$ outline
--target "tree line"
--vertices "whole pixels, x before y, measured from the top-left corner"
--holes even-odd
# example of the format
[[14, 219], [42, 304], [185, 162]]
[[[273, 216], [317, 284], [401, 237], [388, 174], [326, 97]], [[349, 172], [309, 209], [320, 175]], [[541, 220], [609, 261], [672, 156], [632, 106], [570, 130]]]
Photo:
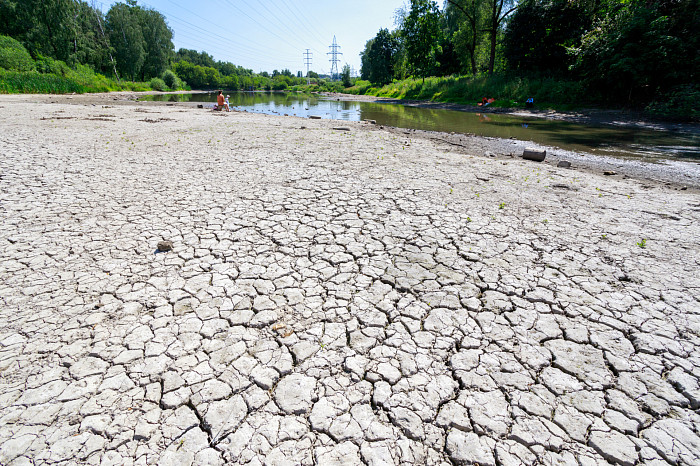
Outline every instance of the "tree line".
[[34, 58], [49, 57], [72, 66], [79, 64], [87, 65], [97, 72], [134, 81], [145, 81], [154, 77], [160, 77], [169, 66], [173, 54], [172, 31], [168, 26], [163, 15], [154, 10], [138, 6], [134, 0], [114, 4], [106, 14], [88, 2], [73, 0], [0, 0], [0, 33], [18, 40]]
[[493, 74], [533, 75], [580, 81], [598, 101], [636, 105], [647, 103], [661, 95], [671, 98], [679, 95], [697, 99], [700, 94], [698, 83], [700, 64], [700, 0], [446, 0], [441, 9], [435, 0], [412, 0], [404, 7], [396, 12], [396, 30], [382, 29], [367, 43], [362, 54], [362, 79], [381, 85], [409, 77]]
[[[295, 75], [289, 70], [257, 73], [229, 62], [215, 60], [209, 53], [186, 49], [174, 50], [173, 33], [164, 16], [156, 10], [139, 6], [135, 0], [114, 3], [105, 15], [95, 4], [80, 0], [0, 0], [0, 37], [8, 37], [0, 42], [0, 68], [25, 71], [29, 69], [60, 74], [69, 67], [86, 66], [98, 73], [119, 80], [150, 82], [151, 87], [158, 90], [175, 89], [186, 87], [201, 89], [209, 88], [281, 90], [306, 83], [299, 72]], [[27, 61], [22, 55], [26, 51], [17, 48], [26, 49], [32, 60]], [[326, 84], [315, 75], [317, 82]], [[23, 63], [13, 65], [7, 63]]]

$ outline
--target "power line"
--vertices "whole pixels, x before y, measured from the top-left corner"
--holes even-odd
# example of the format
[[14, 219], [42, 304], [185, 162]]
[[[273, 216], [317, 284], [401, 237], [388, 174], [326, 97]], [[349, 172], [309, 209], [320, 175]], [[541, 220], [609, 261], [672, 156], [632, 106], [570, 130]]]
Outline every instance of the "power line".
[[[213, 24], [213, 25], [229, 34], [233, 34], [235, 37], [235, 33], [229, 28], [222, 26], [216, 22], [212, 23], [209, 19], [205, 18], [198, 14], [184, 7], [177, 3], [173, 0], [166, 0], [170, 3], [192, 15], [205, 21], [209, 24]], [[267, 53], [267, 51], [264, 51], [258, 47], [246, 45], [238, 43], [238, 45], [244, 47], [248, 49], [252, 52], [258, 54], [263, 53]], [[190, 23], [184, 20], [180, 20], [186, 23], [205, 31], [204, 29]], [[254, 42], [242, 36], [239, 37], [249, 42]], [[174, 18], [176, 17], [167, 13], [164, 13]], [[224, 37], [214, 34], [215, 36], [223, 38]], [[231, 39], [225, 38], [228, 43]]]
[[[171, 4], [192, 16], [206, 21], [213, 26], [226, 32], [226, 36], [221, 35], [206, 28], [201, 27], [187, 20], [156, 8], [143, 1], [139, 0], [141, 5], [159, 12], [178, 25], [177, 37], [183, 37], [189, 42], [204, 45], [203, 50], [208, 51], [222, 48], [242, 60], [239, 66], [251, 61], [260, 63], [262, 58], [282, 64], [290, 64], [299, 62], [274, 54], [280, 50], [264, 47], [256, 47], [243, 43], [236, 39], [252, 42], [244, 36], [236, 36], [232, 30], [203, 17], [194, 11], [184, 7], [179, 3], [173, 0], [166, 0]], [[259, 26], [273, 36], [288, 44], [292, 38], [300, 40], [298, 32], [292, 31], [278, 15], [279, 14], [287, 14], [278, 7], [278, 14], [272, 11], [262, 3], [260, 4], [269, 14], [256, 10], [257, 14], [261, 16], [263, 22], [269, 24], [277, 22], [290, 33], [289, 37], [282, 37], [278, 34], [240, 8], [230, 0], [223, 0], [227, 4]], [[282, 0], [285, 6], [297, 20], [304, 30], [304, 36], [308, 31], [315, 42], [318, 37], [314, 29], [309, 29], [304, 22], [292, 9], [286, 0]], [[325, 53], [312, 46], [306, 49], [308, 53], [312, 50], [319, 54]], [[94, 3], [99, 3], [103, 12], [106, 4], [97, 0]], [[235, 44], [235, 49], [231, 51], [231, 43]], [[303, 19], [307, 21], [305, 16], [300, 12]], [[254, 68], [254, 64], [246, 67]], [[295, 8], [294, 1], [290, 4]]]
[[[291, 29], [271, 11], [265, 5], [261, 3], [264, 9], [268, 11], [277, 22], [280, 29], [284, 28], [290, 33], [289, 37], [284, 38], [268, 28], [264, 23], [269, 23], [272, 24], [273, 22], [270, 18], [261, 13], [258, 9], [254, 12], [261, 16], [263, 23], [260, 22], [241, 9], [240, 7], [232, 3], [231, 0], [222, 0], [252, 21], [266, 31], [286, 43], [290, 43], [290, 38], [294, 38], [295, 40], [299, 40], [299, 32]], [[311, 49], [320, 54], [324, 53], [312, 46]], [[295, 42], [296, 45], [306, 45], [299, 42]], [[324, 40], [320, 40], [319, 43], [322, 44]]]
[[[312, 36], [313, 36], [315, 40], [322, 44], [324, 41], [317, 33], [314, 27], [312, 25], [309, 29], [307, 26], [308, 21], [303, 13], [297, 9], [299, 13], [304, 20], [300, 19], [296, 12], [293, 10], [287, 2], [287, 0], [282, 0], [282, 2], [297, 20], [302, 27]], [[294, 6], [296, 10], [296, 5], [294, 5]], [[306, 23], [303, 21], [306, 20]]]
[[[228, 4], [235, 9], [248, 18], [267, 32], [281, 40], [284, 43], [289, 43], [290, 39], [289, 37], [285, 38], [282, 37], [275, 32], [271, 30], [249, 15], [247, 13], [231, 2], [231, 0], [223, 0]], [[290, 36], [296, 38], [296, 34]]]
[[[178, 35], [186, 37], [197, 42], [201, 45], [205, 45], [205, 49], [210, 49], [213, 43], [230, 50], [232, 41], [235, 45], [241, 48], [235, 50], [234, 54], [248, 60], [259, 61], [261, 55], [276, 62], [291, 64], [297, 61], [271, 54], [272, 49], [263, 49], [249, 46], [233, 40], [229, 37], [225, 37], [206, 29], [165, 11], [159, 11], [172, 21], [176, 22], [191, 30], [191, 34], [195, 34], [196, 37], [186, 35], [182, 29], [179, 30]], [[205, 20], [210, 21], [183, 7], [172, 0], [168, 0], [169, 2], [193, 15]], [[141, 4], [157, 11], [154, 7], [141, 0]], [[232, 34], [231, 29], [224, 29], [230, 34]]]
[[[211, 50], [212, 45], [225, 48], [230, 50], [231, 46], [230, 41], [223, 37], [215, 34], [209, 34], [200, 32], [201, 28], [171, 16], [170, 19], [177, 23], [181, 24], [178, 35], [198, 42]], [[253, 60], [260, 59], [260, 54], [264, 54], [269, 58], [273, 58], [277, 61], [283, 61], [291, 63], [295, 61], [282, 58], [278, 56], [270, 57], [269, 53], [264, 51], [246, 50], [237, 49], [233, 54]]]

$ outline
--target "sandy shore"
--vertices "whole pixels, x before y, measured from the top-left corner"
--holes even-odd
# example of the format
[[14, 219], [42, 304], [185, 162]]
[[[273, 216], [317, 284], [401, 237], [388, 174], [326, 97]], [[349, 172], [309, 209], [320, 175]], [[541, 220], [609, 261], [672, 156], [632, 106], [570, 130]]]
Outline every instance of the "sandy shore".
[[0, 463], [10, 465], [55, 463], [120, 464], [434, 464], [699, 464], [700, 453], [700, 195], [682, 182], [632, 174], [605, 176], [595, 166], [556, 168], [558, 156], [541, 164], [517, 158], [523, 143], [435, 133], [415, 133], [367, 124], [238, 113], [217, 113], [188, 106], [130, 102], [127, 94], [97, 97], [0, 96], [0, 313]]

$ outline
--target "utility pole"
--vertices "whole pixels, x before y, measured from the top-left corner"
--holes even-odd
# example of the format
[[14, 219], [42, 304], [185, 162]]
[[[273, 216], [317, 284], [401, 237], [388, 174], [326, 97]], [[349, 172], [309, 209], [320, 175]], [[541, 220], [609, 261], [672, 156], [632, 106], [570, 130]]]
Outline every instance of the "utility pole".
[[310, 85], [309, 71], [312, 63], [312, 54], [310, 51], [310, 49], [306, 49], [306, 51], [304, 54], [304, 61], [307, 68], [307, 85]]
[[326, 54], [331, 56], [330, 62], [331, 64], [331, 69], [330, 73], [331, 75], [331, 80], [337, 80], [339, 74], [338, 67], [338, 63], [340, 62], [339, 55], [344, 55], [339, 50], [341, 47], [337, 45], [336, 36], [334, 36], [333, 40], [333, 44], [328, 47], [332, 50]]

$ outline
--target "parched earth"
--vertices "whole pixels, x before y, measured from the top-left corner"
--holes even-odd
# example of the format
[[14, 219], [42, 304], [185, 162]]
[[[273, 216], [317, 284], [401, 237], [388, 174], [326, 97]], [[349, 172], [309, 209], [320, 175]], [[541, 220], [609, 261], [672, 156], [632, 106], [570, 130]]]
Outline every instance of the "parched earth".
[[[696, 191], [498, 156], [482, 156], [489, 142], [474, 138], [468, 147], [384, 131], [372, 125], [323, 121], [134, 104], [111, 107], [27, 102], [32, 98], [2, 97], [0, 105], [0, 464], [42, 464], [459, 465], [605, 465], [691, 465], [700, 463], [700, 197]], [[173, 250], [157, 250], [163, 240], [172, 241]]]

